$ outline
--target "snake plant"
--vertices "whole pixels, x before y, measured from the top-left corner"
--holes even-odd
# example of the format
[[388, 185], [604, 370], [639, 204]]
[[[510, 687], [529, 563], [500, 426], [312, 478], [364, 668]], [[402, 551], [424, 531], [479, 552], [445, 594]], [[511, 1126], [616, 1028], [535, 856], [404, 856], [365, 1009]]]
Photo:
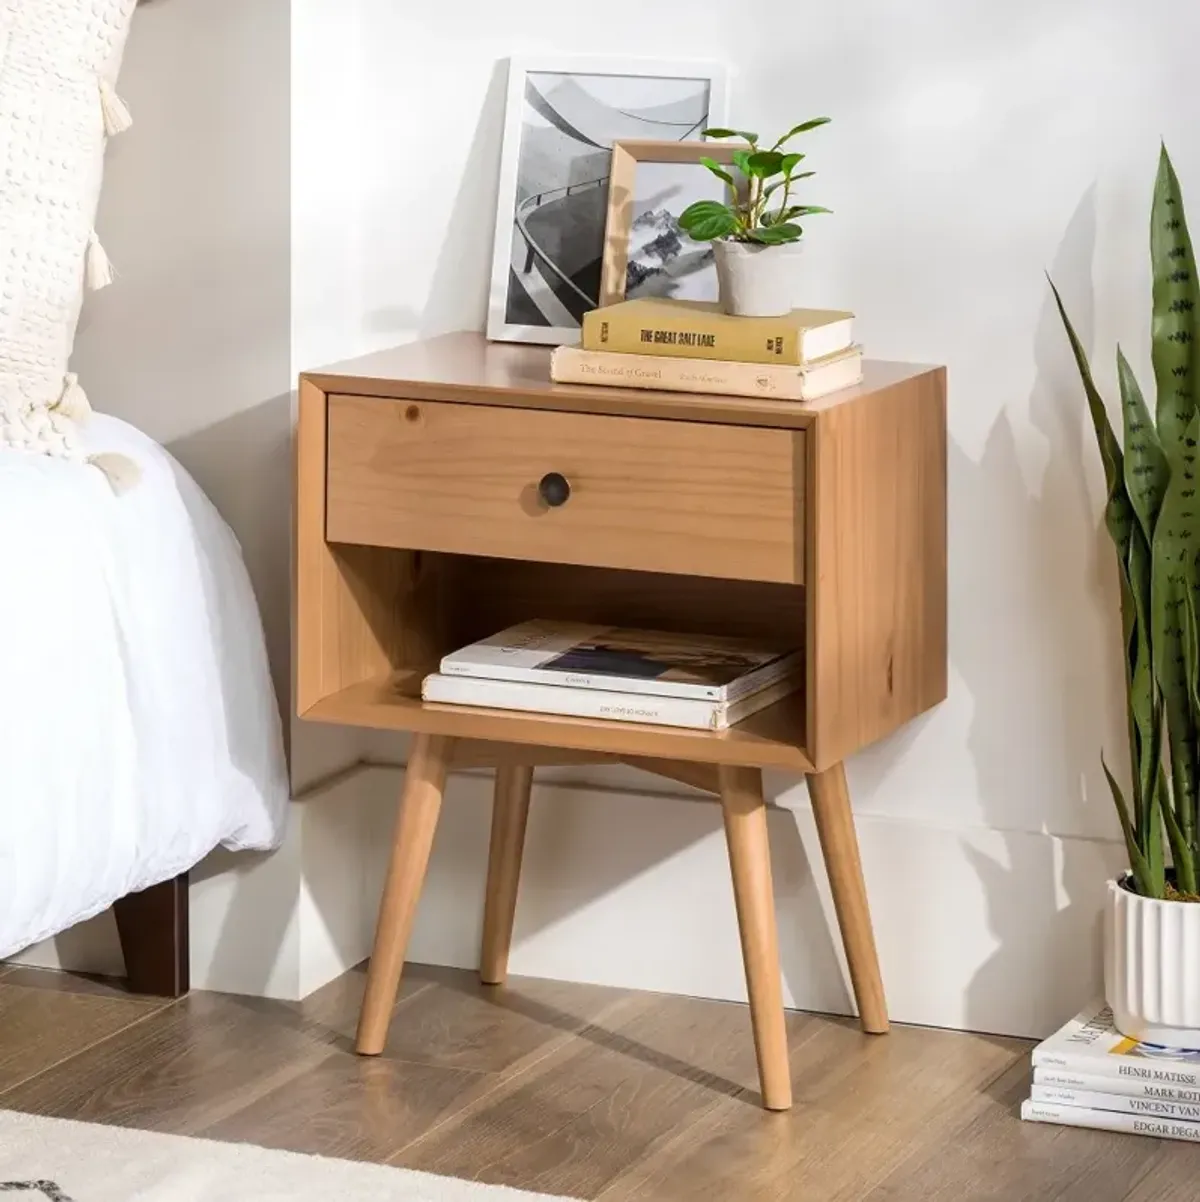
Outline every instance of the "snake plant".
[[[1153, 198], [1150, 243], [1153, 276], [1152, 355], [1157, 400], [1153, 417], [1126, 357], [1117, 349], [1117, 375], [1121, 401], [1122, 437], [1117, 439], [1080, 343], [1052, 281], [1051, 285], [1081, 377], [1106, 478], [1105, 524], [1115, 547], [1119, 573], [1131, 769], [1128, 797], [1104, 763], [1129, 857], [1134, 887], [1144, 896], [1197, 898], [1200, 863], [1197, 828], [1200, 721], [1200, 647], [1196, 624], [1200, 606], [1200, 498], [1197, 493], [1197, 448], [1200, 441], [1200, 317], [1196, 271], [1180, 187], [1167, 151], [1162, 148]], [[1174, 872], [1165, 871], [1164, 831]]]

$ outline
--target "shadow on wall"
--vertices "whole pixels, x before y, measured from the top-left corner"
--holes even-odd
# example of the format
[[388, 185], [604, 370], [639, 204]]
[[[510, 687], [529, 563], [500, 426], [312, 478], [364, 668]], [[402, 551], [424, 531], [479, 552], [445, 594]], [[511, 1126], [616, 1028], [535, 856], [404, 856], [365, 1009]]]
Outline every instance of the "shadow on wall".
[[[1008, 414], [1002, 411], [978, 464], [950, 442], [951, 525], [952, 623], [979, 623], [996, 633], [991, 640], [951, 636], [956, 664], [976, 703], [969, 740], [987, 825], [1003, 837], [1003, 858], [967, 845], [965, 849], [981, 883], [996, 948], [971, 981], [967, 1001], [967, 1023], [976, 1030], [1013, 1030], [1014, 1007], [1028, 1006], [1024, 1030], [1050, 1030], [1086, 1003], [1089, 984], [1098, 990], [1099, 926], [1105, 880], [1121, 862], [1117, 845], [1093, 838], [1056, 839], [1025, 832], [1076, 835], [1105, 826], [1111, 804], [1100, 766], [1100, 747], [1120, 763], [1122, 686], [1117, 594], [1109, 541], [1087, 486], [1087, 460], [1095, 452], [1079, 381], [1048, 285], [1034, 342], [1036, 373], [1029, 408], [1031, 423], [1047, 440], [1040, 494], [1028, 485]], [[1096, 225], [1094, 189], [1087, 191], [1069, 224], [1050, 273], [1064, 291], [1083, 345], [1090, 345], [1095, 304], [1080, 282], [1090, 282]], [[1014, 613], [1030, 615], [1019, 627], [1036, 633], [1036, 644], [1013, 649], [1007, 635]], [[1081, 821], [1081, 811], [1102, 806], [1105, 821]], [[1029, 979], [1040, 983], [1036, 989], [1020, 988]]]

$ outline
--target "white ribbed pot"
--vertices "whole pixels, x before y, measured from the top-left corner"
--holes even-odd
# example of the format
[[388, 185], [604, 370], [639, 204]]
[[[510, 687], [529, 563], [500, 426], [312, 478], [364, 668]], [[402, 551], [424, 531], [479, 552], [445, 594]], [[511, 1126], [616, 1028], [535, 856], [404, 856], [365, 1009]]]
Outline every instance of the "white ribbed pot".
[[779, 316], [789, 313], [795, 306], [799, 257], [803, 252], [803, 241], [770, 246], [729, 241], [716, 241], [714, 248], [721, 306], [725, 312], [733, 315], [762, 317]]
[[1148, 899], [1123, 886], [1122, 881], [1110, 881], [1105, 918], [1105, 991], [1116, 1028], [1128, 1038], [1174, 1048], [1200, 1049], [1200, 903]]

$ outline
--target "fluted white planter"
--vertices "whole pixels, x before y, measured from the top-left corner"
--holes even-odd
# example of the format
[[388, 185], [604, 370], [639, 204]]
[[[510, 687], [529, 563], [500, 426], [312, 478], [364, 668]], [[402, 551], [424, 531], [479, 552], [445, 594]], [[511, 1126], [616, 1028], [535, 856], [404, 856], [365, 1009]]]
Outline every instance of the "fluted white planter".
[[1105, 919], [1105, 995], [1118, 1031], [1131, 1038], [1168, 1047], [1200, 1049], [1200, 903], [1155, 900], [1140, 895], [1110, 880]]
[[796, 305], [798, 261], [804, 245], [800, 241], [775, 245], [765, 245], [727, 241], [716, 241], [714, 248], [721, 306], [726, 313], [742, 316], [780, 316], [789, 313]]

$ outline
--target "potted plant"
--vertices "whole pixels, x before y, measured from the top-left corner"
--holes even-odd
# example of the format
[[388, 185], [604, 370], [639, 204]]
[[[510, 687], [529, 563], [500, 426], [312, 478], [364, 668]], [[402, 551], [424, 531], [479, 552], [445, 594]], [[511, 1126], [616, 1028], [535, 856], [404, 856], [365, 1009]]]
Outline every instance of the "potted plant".
[[714, 200], [697, 201], [686, 208], [678, 219], [679, 225], [694, 241], [711, 241], [714, 245], [722, 308], [728, 313], [747, 316], [779, 316], [794, 308], [796, 259], [803, 249], [803, 230], [795, 219], [831, 211], [820, 206], [796, 203], [791, 191], [796, 183], [815, 174], [812, 170], [796, 171], [806, 155], [784, 151], [792, 138], [828, 123], [830, 118], [820, 117], [797, 124], [767, 149], [760, 148], [757, 133], [724, 129], [706, 129], [703, 136], [715, 139], [740, 138], [747, 146], [733, 153], [732, 172], [706, 156], [700, 161], [729, 188], [728, 203]]
[[1109, 884], [1105, 922], [1105, 988], [1117, 1028], [1131, 1039], [1200, 1050], [1200, 871], [1198, 754], [1200, 750], [1200, 642], [1200, 496], [1197, 492], [1197, 451], [1200, 440], [1200, 292], [1180, 187], [1165, 147], [1161, 151], [1151, 213], [1152, 305], [1152, 356], [1157, 395], [1153, 417], [1127, 360], [1117, 348], [1123, 436], [1116, 436], [1058, 292], [1054, 293], [1081, 376], [1107, 481], [1105, 523], [1116, 550], [1119, 572], [1131, 770], [1127, 794], [1104, 765], [1130, 862], [1129, 872]]

